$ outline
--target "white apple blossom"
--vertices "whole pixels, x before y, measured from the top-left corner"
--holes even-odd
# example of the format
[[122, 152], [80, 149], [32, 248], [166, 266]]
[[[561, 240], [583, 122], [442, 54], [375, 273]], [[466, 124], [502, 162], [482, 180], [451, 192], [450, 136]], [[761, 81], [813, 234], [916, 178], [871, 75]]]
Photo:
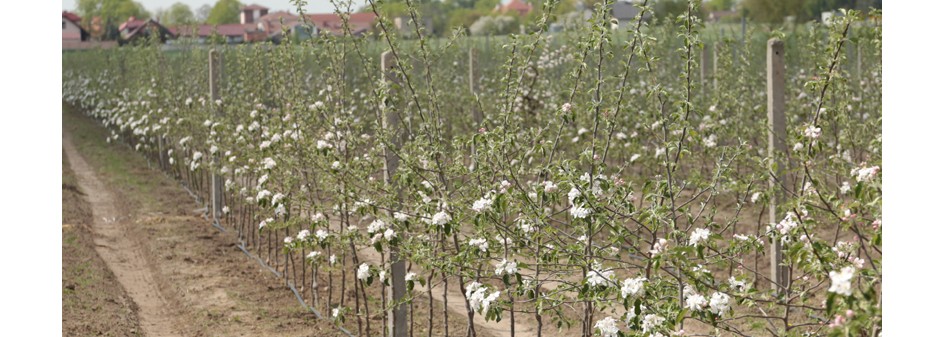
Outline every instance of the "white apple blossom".
[[480, 312], [487, 312], [492, 303], [499, 298], [500, 292], [496, 291], [487, 296], [486, 297], [487, 288], [480, 283], [474, 281], [466, 287], [466, 296], [473, 311]]
[[396, 220], [401, 221], [403, 222], [408, 220], [408, 215], [400, 212], [395, 212], [393, 216]]
[[870, 167], [866, 167], [852, 170], [851, 175], [855, 176], [857, 182], [867, 182], [872, 180], [876, 176], [880, 169], [880, 166], [874, 166]]
[[393, 229], [387, 228], [383, 234], [385, 240], [390, 241], [397, 237], [397, 236], [396, 232]]
[[440, 226], [443, 226], [448, 223], [452, 220], [451, 216], [447, 213], [443, 211], [441, 211], [433, 215], [432, 220], [433, 224]]
[[647, 314], [643, 319], [642, 324], [643, 332], [645, 333], [655, 329], [662, 325], [665, 320], [665, 318], [661, 316], [654, 314]]
[[840, 190], [840, 194], [843, 195], [847, 194], [851, 189], [849, 182], [845, 181], [844, 181], [841, 186], [839, 192]]
[[583, 205], [579, 206], [575, 205], [576, 206], [572, 206], [569, 212], [573, 218], [578, 219], [583, 219], [587, 217], [592, 211], [592, 209], [583, 207]]
[[504, 259], [498, 263], [495, 270], [495, 275], [499, 276], [508, 275], [513, 275], [518, 272], [517, 267], [517, 262], [513, 261], [509, 261]]
[[665, 250], [668, 245], [668, 241], [664, 238], [661, 238], [654, 242], [652, 249], [650, 251], [651, 254], [656, 255], [661, 253]]
[[699, 311], [705, 308], [708, 303], [707, 299], [703, 295], [693, 292], [695, 291], [690, 291], [688, 295], [687, 295], [685, 299], [685, 303], [684, 307], [690, 310], [695, 311]]
[[565, 103], [561, 105], [561, 110], [566, 113], [571, 111], [571, 107], [572, 107], [571, 103]]
[[600, 331], [602, 337], [618, 337], [619, 329], [616, 324], [616, 320], [612, 317], [608, 316], [596, 322], [594, 327]]
[[853, 266], [842, 267], [840, 271], [830, 271], [829, 276], [831, 280], [831, 284], [828, 290], [829, 292], [836, 293], [840, 295], [849, 296], [852, 294], [852, 279], [854, 275], [855, 269]]
[[367, 232], [371, 234], [383, 232], [382, 231], [387, 228], [387, 224], [382, 221], [378, 219], [377, 219], [367, 226]]
[[483, 238], [479, 238], [475, 239], [470, 239], [468, 243], [469, 246], [473, 246], [478, 248], [481, 252], [485, 252], [489, 249], [489, 244], [487, 240]]
[[698, 245], [701, 241], [707, 240], [711, 232], [707, 229], [703, 228], [696, 228], [691, 234], [689, 240], [689, 245], [692, 246]]
[[728, 280], [729, 285], [734, 289], [737, 291], [745, 291], [748, 289], [748, 285], [746, 281], [736, 279], [733, 275]]
[[643, 288], [646, 278], [642, 277], [638, 277], [634, 278], [629, 278], [624, 280], [621, 285], [621, 298], [626, 298], [630, 296], [635, 296], [640, 293]]
[[574, 200], [579, 196], [581, 195], [581, 193], [576, 187], [572, 187], [572, 188], [568, 193], [568, 199], [570, 204], [573, 205]]
[[601, 286], [607, 287], [614, 276], [614, 271], [609, 269], [604, 269], [600, 263], [595, 261], [592, 265], [591, 269], [587, 273], [585, 278], [587, 283], [592, 287]]
[[817, 127], [814, 125], [809, 125], [804, 131], [804, 136], [812, 139], [816, 139], [820, 137], [821, 135], [821, 128]]
[[730, 297], [726, 294], [720, 292], [716, 292], [710, 297], [709, 304], [710, 308], [710, 312], [719, 315], [723, 314], [724, 312], [728, 310]]
[[493, 201], [491, 195], [488, 193], [480, 199], [474, 202], [471, 209], [477, 213], [481, 213], [482, 211], [486, 210], [492, 206]]
[[363, 263], [358, 267], [357, 272], [357, 279], [360, 280], [366, 280], [370, 275], [370, 267], [367, 263]]

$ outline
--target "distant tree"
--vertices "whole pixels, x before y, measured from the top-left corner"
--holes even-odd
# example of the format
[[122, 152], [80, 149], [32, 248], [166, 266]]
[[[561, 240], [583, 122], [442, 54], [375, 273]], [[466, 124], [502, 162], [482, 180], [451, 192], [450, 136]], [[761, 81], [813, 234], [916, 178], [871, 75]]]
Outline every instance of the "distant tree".
[[88, 28], [93, 18], [99, 17], [102, 26], [103, 34], [100, 38], [107, 40], [113, 40], [118, 38], [118, 27], [130, 17], [135, 17], [141, 19], [145, 19], [150, 18], [150, 14], [140, 3], [130, 0], [77, 0], [77, 12], [82, 18], [82, 24]]
[[222, 24], [239, 23], [240, 10], [243, 5], [237, 0], [218, 0], [210, 11], [207, 18], [206, 23], [215, 25]]
[[205, 4], [199, 7], [198, 7], [195, 13], [195, 21], [201, 23], [206, 23], [206, 22], [209, 17], [210, 12], [212, 9], [211, 5]]
[[191, 10], [189, 6], [183, 3], [178, 2], [173, 4], [170, 8], [164, 11], [159, 17], [161, 22], [165, 24], [176, 25], [189, 24], [195, 21], [194, 13]]
[[703, 3], [705, 8], [710, 11], [725, 11], [734, 9], [736, 2], [735, 0], [710, 0]]
[[462, 27], [468, 30], [469, 27], [481, 17], [484, 15], [482, 13], [473, 9], [464, 8], [460, 8], [449, 12], [449, 18], [448, 16], [447, 26], [449, 29], [453, 29], [457, 27]]
[[[660, 20], [675, 20], [678, 16], [683, 15], [687, 12], [689, 0], [658, 0], [653, 5], [653, 15]], [[697, 6], [695, 15], [698, 17], [704, 17], [701, 6]]]
[[471, 34], [476, 36], [497, 35], [503, 35], [513, 33], [518, 31], [518, 19], [513, 16], [483, 16], [471, 25], [469, 29]]
[[804, 15], [803, 7], [805, 0], [744, 0], [741, 4], [742, 8], [753, 21], [771, 23], [778, 23], [783, 22], [785, 17], [789, 16], [793, 16], [800, 21], [810, 20], [809, 16]]
[[478, 10], [487, 13], [491, 13], [491, 11], [495, 9], [495, 7], [501, 3], [501, 0], [478, 0], [473, 7]]

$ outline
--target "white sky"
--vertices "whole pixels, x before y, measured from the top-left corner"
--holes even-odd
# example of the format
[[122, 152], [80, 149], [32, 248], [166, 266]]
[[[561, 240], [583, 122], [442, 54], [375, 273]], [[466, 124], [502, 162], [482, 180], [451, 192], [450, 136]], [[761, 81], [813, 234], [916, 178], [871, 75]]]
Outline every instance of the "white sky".
[[[190, 6], [193, 11], [205, 4], [213, 5], [217, 0], [136, 0], [144, 5], [147, 10], [153, 13], [157, 8], [167, 8], [176, 2], [181, 2]], [[240, 0], [245, 4], [258, 4], [269, 8], [271, 12], [282, 10], [295, 11], [295, 7], [290, 0]], [[313, 13], [320, 13], [333, 12], [334, 8], [329, 0], [307, 0], [308, 4], [305, 8], [306, 12]], [[75, 11], [77, 0], [62, 0], [62, 10]], [[358, 9], [367, 0], [354, 0], [352, 8]]]

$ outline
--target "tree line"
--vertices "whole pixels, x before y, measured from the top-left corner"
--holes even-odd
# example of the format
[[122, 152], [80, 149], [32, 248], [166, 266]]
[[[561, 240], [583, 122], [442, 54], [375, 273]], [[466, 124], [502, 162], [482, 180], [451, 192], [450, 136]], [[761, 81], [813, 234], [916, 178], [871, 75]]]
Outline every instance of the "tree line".
[[[195, 9], [179, 1], [166, 8], [158, 8], [152, 14], [139, 2], [132, 0], [78, 0], [76, 10], [82, 18], [82, 25], [91, 31], [94, 37], [107, 40], [115, 39], [119, 36], [118, 27], [130, 17], [145, 19], [152, 18], [168, 26], [191, 24], [226, 24], [239, 22], [240, 8], [245, 5], [237, 0], [217, 0], [213, 5], [205, 4]], [[537, 22], [544, 0], [520, 0], [532, 5], [533, 10], [524, 16], [514, 12], [501, 13], [497, 9], [505, 0], [410, 0], [419, 10], [421, 15], [432, 20], [433, 35], [447, 35], [456, 28], [472, 34], [505, 34], [517, 31], [520, 25], [527, 25]], [[743, 17], [754, 22], [781, 23], [787, 17], [792, 17], [798, 22], [818, 20], [822, 12], [844, 8], [851, 9], [882, 8], [882, 0], [706, 0], [699, 15], [704, 17], [711, 11], [737, 11], [729, 20], [739, 20]], [[651, 0], [653, 17], [659, 20], [675, 18], [686, 11], [688, 0]], [[553, 13], [559, 17], [582, 9], [591, 9], [610, 0], [562, 0]], [[388, 0], [379, 5], [380, 14], [390, 17], [407, 16], [407, 0]], [[96, 29], [90, 29], [93, 25], [91, 19], [99, 18]], [[373, 11], [369, 5], [365, 5], [358, 11]]]

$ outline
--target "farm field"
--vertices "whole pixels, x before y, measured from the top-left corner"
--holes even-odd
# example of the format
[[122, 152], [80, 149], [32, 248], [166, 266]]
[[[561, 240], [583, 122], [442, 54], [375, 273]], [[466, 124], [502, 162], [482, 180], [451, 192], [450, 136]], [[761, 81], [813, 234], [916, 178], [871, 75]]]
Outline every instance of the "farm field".
[[[604, 11], [597, 11], [584, 28], [554, 35], [543, 31], [487, 42], [462, 36], [432, 40], [386, 35], [370, 38], [323, 36], [296, 44], [200, 47], [171, 51], [144, 46], [63, 54], [64, 213], [74, 214], [62, 235], [76, 235], [101, 282], [126, 288], [76, 300], [120, 313], [108, 327], [154, 335], [443, 336], [880, 336], [882, 329], [882, 25], [853, 10], [833, 23], [772, 30], [752, 25], [744, 36], [720, 33], [689, 15], [672, 24], [633, 23], [624, 33], [611, 31]], [[95, 244], [101, 262], [88, 249], [89, 240], [109, 239], [109, 227], [119, 250]], [[82, 282], [64, 271], [64, 288]], [[127, 282], [143, 282], [148, 297]]]

